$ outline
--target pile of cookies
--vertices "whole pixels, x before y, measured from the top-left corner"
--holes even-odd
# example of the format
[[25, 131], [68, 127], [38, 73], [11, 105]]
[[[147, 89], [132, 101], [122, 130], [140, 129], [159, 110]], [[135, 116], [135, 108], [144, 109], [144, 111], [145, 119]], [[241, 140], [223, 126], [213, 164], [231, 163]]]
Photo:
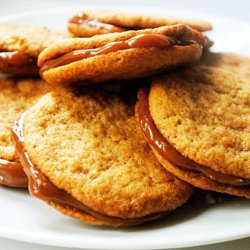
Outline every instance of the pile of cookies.
[[117, 227], [137, 225], [158, 220], [186, 203], [193, 194], [195, 189], [211, 190], [216, 192], [250, 198], [250, 100], [250, 88], [247, 80], [250, 74], [250, 59], [235, 54], [210, 52], [210, 48], [213, 44], [205, 34], [213, 28], [209, 22], [198, 20], [182, 20], [101, 10], [83, 12], [69, 19], [67, 33], [53, 31], [47, 28], [8, 24], [0, 24], [0, 71], [3, 75], [0, 79], [1, 126], [0, 135], [0, 184], [16, 188], [28, 188], [31, 195], [44, 201], [64, 214], [91, 224]]

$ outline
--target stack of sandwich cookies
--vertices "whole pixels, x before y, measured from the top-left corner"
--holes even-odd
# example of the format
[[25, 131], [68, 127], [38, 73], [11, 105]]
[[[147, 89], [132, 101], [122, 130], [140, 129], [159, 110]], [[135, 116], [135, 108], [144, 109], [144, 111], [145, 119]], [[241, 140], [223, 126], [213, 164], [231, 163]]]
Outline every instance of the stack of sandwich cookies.
[[53, 88], [41, 79], [34, 79], [30, 78], [26, 79], [6, 78], [0, 78], [0, 104], [1, 108], [0, 113], [1, 113], [0, 130], [0, 185], [4, 185], [14, 187], [27, 187], [27, 177], [19, 160], [19, 158], [15, 151], [15, 147], [12, 139], [11, 132], [10, 128], [12, 125], [26, 109], [35, 104], [37, 100]]
[[249, 101], [249, 83], [245, 80], [226, 70], [219, 68], [195, 65], [167, 74], [158, 77], [153, 80], [149, 93], [145, 89], [140, 91], [140, 98], [137, 105], [137, 117], [147, 139], [159, 161], [167, 170], [181, 179], [201, 189], [212, 190], [250, 198], [250, 180], [249, 163], [250, 142], [249, 118], [250, 114]]
[[135, 120], [134, 113], [134, 104], [119, 95], [108, 92], [103, 92], [99, 89], [77, 89], [70, 91], [66, 89], [58, 89], [42, 97], [37, 104], [27, 110], [19, 121], [13, 128], [14, 136], [21, 161], [29, 178], [29, 190], [35, 196], [45, 201], [60, 211], [70, 216], [92, 224], [116, 226], [135, 225], [156, 220], [164, 216], [186, 202], [193, 192], [193, 187], [165, 171], [156, 159], [151, 150]]
[[[144, 15], [111, 12], [89, 11], [74, 17], [70, 20], [68, 28], [77, 38], [67, 33], [54, 32], [46, 28], [12, 25], [0, 26], [0, 72], [21, 75], [39, 74], [42, 79], [3, 79], [2, 84], [3, 105], [2, 116], [6, 118], [1, 130], [0, 183], [9, 186], [28, 187], [31, 194], [44, 201], [64, 214], [93, 225], [130, 226], [159, 220], [188, 201], [196, 188], [215, 191], [250, 198], [250, 174], [248, 170], [250, 151], [248, 122], [250, 113], [248, 97], [249, 59], [237, 55], [209, 52], [211, 43], [203, 32], [213, 29], [207, 21], [192, 21], [152, 17]], [[23, 184], [17, 184], [15, 177], [15, 168], [23, 177]], [[7, 181], [7, 167], [4, 163], [13, 164], [9, 181]], [[138, 101], [136, 95], [140, 85], [144, 85], [138, 93]], [[9, 129], [12, 124], [12, 137]]]
[[183, 24], [187, 25], [192, 28], [203, 32], [213, 29], [210, 23], [204, 20], [182, 20], [178, 19], [155, 16], [145, 14], [127, 13], [109, 10], [89, 10], [87, 11], [81, 12], [71, 18], [68, 23], [68, 30], [73, 34], [78, 37], [90, 37], [99, 34], [105, 34], [109, 33], [122, 32], [128, 30], [137, 30], [142, 29], [155, 28], [163, 26], [169, 26], [177, 24]]

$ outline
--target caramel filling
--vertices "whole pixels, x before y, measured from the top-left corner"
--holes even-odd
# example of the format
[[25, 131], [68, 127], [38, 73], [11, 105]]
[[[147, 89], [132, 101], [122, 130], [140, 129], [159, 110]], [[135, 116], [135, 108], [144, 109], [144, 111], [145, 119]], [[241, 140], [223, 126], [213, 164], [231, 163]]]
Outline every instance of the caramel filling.
[[115, 52], [119, 50], [123, 50], [135, 48], [146, 48], [151, 47], [164, 48], [172, 46], [177, 44], [179, 42], [175, 39], [164, 35], [156, 34], [141, 34], [143, 35], [138, 35], [125, 41], [111, 42], [99, 48], [76, 50], [68, 53], [57, 58], [46, 61], [42, 66], [40, 70], [41, 73], [52, 68], [54, 68], [62, 66], [78, 61], [89, 58], [95, 56], [107, 54], [113, 52]]
[[19, 74], [20, 75], [36, 75], [39, 73], [37, 65], [37, 59], [30, 56], [23, 52], [19, 51], [12, 51], [10, 52], [0, 52], [0, 62], [3, 62], [7, 69], [7, 71], [2, 73], [12, 73], [12, 70], [9, 71], [8, 68], [12, 69], [15, 68], [15, 73]]
[[42, 174], [31, 160], [27, 152], [24, 151], [23, 142], [24, 142], [23, 129], [23, 124], [24, 114], [15, 124], [12, 128], [12, 131], [16, 149], [20, 157], [21, 162], [28, 177], [29, 183], [28, 185], [30, 193], [34, 196], [49, 203], [53, 203], [58, 204], [66, 208], [86, 214], [90, 215], [97, 219], [102, 221], [106, 221], [112, 225], [135, 225], [144, 223], [156, 220], [161, 218], [169, 212], [162, 212], [148, 215], [143, 217], [135, 218], [123, 218], [115, 217], [103, 214], [96, 211], [86, 206], [77, 200], [65, 191], [57, 188], [46, 176]]
[[121, 32], [129, 29], [119, 26], [106, 23], [99, 21], [101, 20], [95, 19], [89, 19], [88, 15], [84, 13], [82, 13], [77, 15], [76, 15], [68, 21], [70, 22], [68, 23], [75, 24], [76, 24], [82, 27], [87, 28], [99, 30], [103, 31], [101, 32], [104, 33], [108, 33]]
[[0, 52], [0, 59], [1, 59], [7, 64], [14, 66], [23, 66], [32, 65], [36, 64], [36, 59], [32, 57], [31, 57], [24, 53], [20, 51], [13, 51], [9, 52]]
[[0, 184], [12, 187], [16, 187], [25, 188], [28, 186], [28, 181], [27, 176], [25, 173], [21, 164], [16, 162], [12, 162], [2, 159], [0, 159]]
[[138, 94], [138, 100], [136, 108], [137, 110], [139, 123], [150, 145], [165, 159], [175, 166], [185, 170], [198, 172], [202, 174], [206, 177], [210, 179], [219, 183], [235, 186], [246, 186], [250, 185], [250, 180], [244, 178], [231, 175], [224, 174], [216, 171], [210, 168], [197, 163], [183, 156], [176, 150], [172, 147], [157, 129], [150, 114], [148, 100], [148, 89], [141, 89]]

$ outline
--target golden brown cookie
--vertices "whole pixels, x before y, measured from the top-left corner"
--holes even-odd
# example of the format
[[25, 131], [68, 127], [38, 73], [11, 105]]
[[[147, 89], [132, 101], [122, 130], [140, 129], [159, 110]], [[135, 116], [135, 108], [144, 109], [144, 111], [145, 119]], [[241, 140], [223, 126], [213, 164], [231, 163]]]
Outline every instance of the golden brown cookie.
[[29, 191], [35, 196], [43, 200], [65, 214], [91, 224], [116, 226], [129, 225], [135, 225], [156, 220], [185, 203], [193, 191], [193, 187], [179, 180], [164, 169], [156, 159], [135, 121], [134, 114], [134, 105], [111, 93], [88, 89], [70, 91], [66, 89], [59, 89], [46, 95], [34, 106], [25, 112], [17, 124], [13, 128], [14, 136], [21, 161], [29, 177]]
[[94, 35], [101, 34], [126, 31], [127, 30], [134, 30], [150, 28], [154, 28], [162, 26], [172, 25], [179, 24], [185, 24], [191, 27], [200, 31], [207, 31], [212, 29], [212, 25], [208, 22], [204, 20], [190, 20], [170, 18], [163, 17], [144, 14], [130, 13], [122, 12], [111, 10], [87, 10], [79, 13], [72, 17], [68, 22], [68, 30], [76, 36], [81, 37], [90, 37]]
[[4, 73], [18, 75], [38, 75], [37, 60], [38, 55], [42, 50], [53, 42], [71, 36], [67, 33], [53, 31], [45, 27], [38, 27], [27, 25], [10, 24], [6, 23], [1, 23], [0, 26], [0, 73]]
[[15, 120], [18, 119], [22, 112], [35, 103], [41, 96], [53, 88], [40, 79], [34, 79], [30, 78], [26, 79], [4, 78], [0, 78], [0, 112], [1, 116], [0, 125], [0, 185], [3, 185], [15, 187], [27, 187], [27, 178], [20, 163], [19, 159], [15, 151], [14, 142], [13, 144], [11, 133], [11, 127]]
[[223, 68], [241, 77], [241, 79], [245, 79], [247, 82], [250, 78], [250, 57], [248, 57], [240, 55], [234, 53], [216, 52], [206, 51], [202, 56], [199, 62], [199, 64], [209, 66]]
[[186, 67], [173, 73], [163, 75], [154, 79], [148, 96], [146, 89], [141, 91], [136, 111], [139, 122], [149, 143], [158, 159], [167, 170], [181, 179], [201, 189], [212, 190], [250, 198], [250, 129], [249, 125], [250, 113], [249, 97], [250, 93], [249, 83], [229, 71], [218, 68], [203, 66]]
[[66, 85], [78, 83], [83, 84], [93, 84], [114, 79], [128, 79], [145, 77], [164, 70], [175, 67], [178, 65], [199, 60], [202, 53], [202, 48], [207, 46], [207, 40], [202, 33], [185, 25], [173, 25], [152, 29], [133, 31], [102, 35], [98, 35], [91, 38], [78, 38], [66, 39], [53, 44], [47, 48], [39, 55], [38, 62], [41, 76], [47, 81], [52, 84]]

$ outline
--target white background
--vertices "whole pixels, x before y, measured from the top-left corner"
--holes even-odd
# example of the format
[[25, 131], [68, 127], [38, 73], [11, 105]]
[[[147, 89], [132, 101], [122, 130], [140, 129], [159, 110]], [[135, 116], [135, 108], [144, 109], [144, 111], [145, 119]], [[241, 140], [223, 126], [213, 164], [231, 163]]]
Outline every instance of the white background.
[[[250, 1], [244, 0], [231, 1], [221, 0], [200, 1], [192, 0], [182, 0], [184, 1], [176, 0], [167, 1], [153, 0], [154, 1], [145, 0], [141, 1], [145, 7], [151, 5], [159, 7], [163, 4], [175, 9], [177, 8], [184, 11], [193, 11], [203, 13], [207, 13], [215, 15], [229, 17], [229, 18], [238, 19], [245, 22], [248, 22], [250, 27]], [[75, 4], [79, 5], [81, 3], [84, 8], [84, 3], [90, 4], [90, 0], [89, 1], [71, 0], [22, 0], [21, 1], [15, 0], [0, 0], [0, 16], [41, 9], [50, 9], [56, 7], [60, 4], [60, 6], [71, 6]], [[248, 250], [250, 246], [250, 237], [245, 239], [232, 241], [224, 243], [209, 245], [201, 247], [182, 248], [182, 250], [226, 250], [224, 249], [231, 250], [235, 249]], [[44, 246], [42, 245], [32, 244], [1, 238], [0, 239], [0, 249], [16, 250], [20, 249], [31, 250], [43, 250], [47, 249], [56, 250], [62, 250], [65, 248]], [[134, 4], [137, 0], [126, 0], [126, 4]], [[102, 1], [103, 5], [112, 1]], [[91, 3], [95, 4], [95, 0], [92, 0]], [[118, 4], [123, 2], [118, 0], [117, 0]], [[229, 27], [224, 27], [230, 30], [230, 24]], [[242, 39], [238, 37], [234, 39]], [[248, 35], [250, 36], [250, 31]], [[1, 207], [1, 200], [0, 205]]]

